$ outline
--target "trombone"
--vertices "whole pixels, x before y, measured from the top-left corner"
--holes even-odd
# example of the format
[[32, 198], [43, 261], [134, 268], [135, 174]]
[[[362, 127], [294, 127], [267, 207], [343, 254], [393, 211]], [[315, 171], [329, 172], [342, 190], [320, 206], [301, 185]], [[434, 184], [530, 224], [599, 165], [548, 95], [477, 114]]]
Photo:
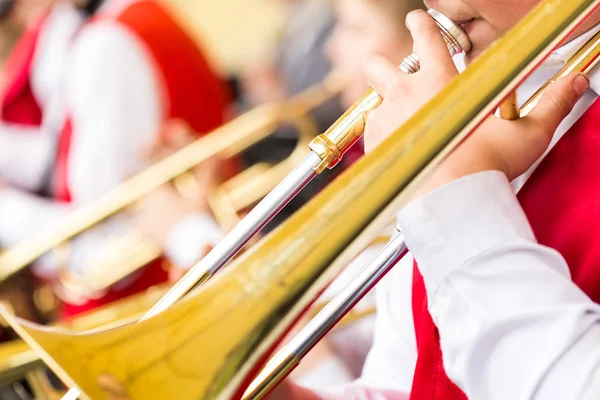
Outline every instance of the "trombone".
[[[374, 151], [341, 176], [302, 209], [250, 251], [244, 254], [202, 288], [159, 314], [137, 323], [102, 332], [76, 335], [63, 332], [43, 330], [20, 322], [8, 313], [3, 313], [17, 332], [33, 346], [65, 382], [81, 391], [84, 398], [102, 398], [109, 393], [120, 398], [162, 398], [176, 394], [178, 398], [260, 398], [298, 362], [298, 353], [282, 360], [267, 380], [251, 385], [251, 391], [244, 393], [259, 368], [263, 365], [276, 342], [336, 274], [392, 216], [419, 179], [498, 106], [559, 42], [600, 4], [600, 0], [546, 0], [491, 49], [481, 56], [446, 88]], [[403, 239], [399, 234], [393, 239], [393, 252], [383, 253], [376, 263], [389, 267], [401, 256]], [[596, 62], [599, 50], [597, 37], [587, 56], [587, 62]], [[434, 127], [430, 122], [432, 117], [438, 122]], [[340, 211], [352, 207], [351, 214]], [[311, 339], [305, 345], [308, 349], [313, 343]], [[317, 324], [326, 331], [327, 324]]]

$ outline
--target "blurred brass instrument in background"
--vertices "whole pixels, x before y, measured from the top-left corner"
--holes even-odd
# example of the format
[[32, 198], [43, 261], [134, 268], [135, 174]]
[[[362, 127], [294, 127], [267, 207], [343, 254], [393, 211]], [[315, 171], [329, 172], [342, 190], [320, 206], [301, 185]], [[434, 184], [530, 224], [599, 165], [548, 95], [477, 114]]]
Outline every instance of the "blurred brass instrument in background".
[[[283, 124], [290, 124], [298, 132], [298, 141], [295, 149], [286, 159], [275, 165], [260, 163], [254, 165], [216, 187], [209, 195], [209, 202], [216, 219], [226, 231], [239, 221], [239, 215], [266, 195], [304, 157], [307, 144], [319, 133], [309, 112], [337, 95], [342, 87], [341, 79], [331, 75], [321, 83], [286, 101], [262, 105], [242, 115], [147, 169], [93, 202], [76, 210], [56, 229], [27, 241], [0, 253], [0, 284], [44, 254], [66, 243], [71, 239], [132, 205], [153, 190], [169, 182], [175, 182], [180, 191], [194, 191], [194, 180], [189, 171], [203, 162], [215, 157], [222, 159], [230, 159], [270, 135]], [[96, 259], [91, 260], [93, 267], [83, 269], [88, 275], [78, 275], [65, 271], [62, 275], [64, 286], [78, 295], [101, 292], [162, 255], [160, 246], [133, 229], [127, 235], [109, 238]]]
[[[139, 322], [96, 332], [80, 333], [43, 329], [19, 320], [3, 309], [2, 314], [65, 383], [76, 389], [70, 398], [160, 399], [164, 398], [193, 399], [261, 398], [285, 377], [332, 324], [338, 321], [358, 297], [348, 297], [346, 302], [332, 301], [342, 312], [330, 312], [330, 304], [317, 315], [318, 324], [305, 327], [309, 333], [292, 350], [285, 348], [265, 365], [277, 342], [344, 266], [362, 250], [391, 218], [423, 176], [516, 89], [520, 82], [586, 17], [600, 4], [600, 0], [545, 0], [529, 15], [376, 149], [347, 171], [275, 231], [216, 275], [222, 267], [206, 270], [201, 262]], [[320, 155], [313, 168], [327, 166], [341, 156], [339, 144], [363, 128], [366, 113], [379, 103], [372, 94], [367, 94], [336, 126], [346, 125], [345, 134], [332, 141], [330, 136], [322, 136], [310, 148]], [[585, 72], [598, 61], [600, 35], [596, 35], [563, 72], [576, 70]], [[389, 243], [395, 250], [376, 258], [374, 264], [390, 268], [403, 255], [397, 251], [404, 245], [400, 234]], [[349, 286], [362, 296], [383, 274], [373, 273], [373, 279], [356, 278], [366, 283], [359, 287], [352, 282]], [[192, 290], [212, 277], [200, 290]], [[328, 314], [327, 321], [320, 318], [323, 313]], [[364, 111], [359, 117], [355, 110]]]

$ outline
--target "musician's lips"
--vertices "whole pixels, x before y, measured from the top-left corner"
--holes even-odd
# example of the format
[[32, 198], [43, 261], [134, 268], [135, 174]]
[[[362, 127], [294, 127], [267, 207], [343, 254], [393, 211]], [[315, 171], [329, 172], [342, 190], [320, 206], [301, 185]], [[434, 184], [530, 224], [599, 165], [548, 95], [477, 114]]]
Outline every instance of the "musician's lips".
[[472, 22], [476, 19], [474, 18], [470, 18], [472, 19], [454, 20], [453, 20], [456, 24], [460, 26], [464, 31], [467, 31]]

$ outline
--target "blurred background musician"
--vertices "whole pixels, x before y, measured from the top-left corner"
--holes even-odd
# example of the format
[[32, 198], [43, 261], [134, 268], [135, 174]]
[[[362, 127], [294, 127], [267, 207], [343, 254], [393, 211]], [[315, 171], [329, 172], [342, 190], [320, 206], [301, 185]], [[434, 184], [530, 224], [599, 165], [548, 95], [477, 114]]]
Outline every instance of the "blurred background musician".
[[[0, 136], [0, 242], [1, 247], [12, 246], [38, 232], [56, 224], [73, 209], [98, 197], [148, 164], [142, 148], [157, 139], [156, 135], [169, 135], [169, 129], [161, 129], [166, 121], [182, 121], [201, 135], [223, 124], [227, 97], [221, 82], [200, 49], [162, 5], [152, 0], [90, 0], [82, 2], [55, 1], [48, 10], [34, 17], [5, 67]], [[145, 289], [167, 279], [167, 271], [157, 262], [117, 285], [98, 298], [77, 298], [63, 293], [64, 306], [61, 315], [68, 317]], [[76, 239], [68, 260], [68, 268], [83, 268], [87, 250], [96, 249], [108, 234], [130, 229], [120, 220], [113, 220]], [[49, 254], [36, 264], [36, 273], [46, 278], [55, 278], [58, 271], [55, 258]], [[204, 232], [212, 231], [213, 227], [209, 221]]]

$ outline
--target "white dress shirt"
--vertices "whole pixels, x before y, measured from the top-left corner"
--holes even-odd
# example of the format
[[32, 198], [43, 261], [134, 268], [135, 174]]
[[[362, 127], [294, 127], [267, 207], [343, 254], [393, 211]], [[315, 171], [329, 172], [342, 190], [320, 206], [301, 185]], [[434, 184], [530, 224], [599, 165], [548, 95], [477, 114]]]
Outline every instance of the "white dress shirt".
[[14, 186], [31, 191], [39, 190], [47, 177], [48, 168], [52, 165], [57, 137], [64, 122], [64, 105], [62, 105], [61, 86], [63, 79], [64, 70], [72, 40], [83, 21], [82, 14], [68, 4], [59, 1], [50, 13], [41, 29], [30, 71], [31, 88], [38, 105], [44, 110], [42, 125], [38, 127], [32, 127], [0, 121], [0, 179]]
[[[402, 210], [398, 220], [412, 253], [416, 256], [425, 281], [431, 314], [441, 333], [446, 372], [465, 392], [470, 399], [597, 399], [600, 395], [600, 310], [569, 279], [569, 270], [558, 253], [537, 244], [515, 195], [536, 166], [510, 184], [496, 171], [469, 176], [418, 199]], [[378, 311], [374, 344], [366, 362], [362, 377], [350, 387], [341, 388], [341, 399], [403, 399], [410, 393], [417, 357], [411, 299], [413, 257], [405, 257], [378, 288]], [[560, 69], [585, 41], [600, 29], [596, 28], [553, 52], [546, 62], [519, 87], [519, 101], [523, 102]], [[600, 74], [597, 69], [590, 73], [591, 87], [555, 133], [552, 146], [592, 104], [600, 92]], [[513, 332], [515, 324], [524, 327], [523, 331]]]
[[570, 279], [569, 267], [556, 250], [539, 245], [505, 175], [495, 170], [466, 177], [443, 187], [409, 205], [398, 217], [408, 244], [418, 261], [428, 294], [429, 310], [440, 332], [445, 371], [471, 400], [493, 400], [498, 399], [583, 400], [600, 398], [600, 306], [591, 301]]
[[[0, 177], [15, 187], [0, 191], [0, 247], [13, 246], [45, 230], [53, 229], [73, 209], [94, 200], [147, 166], [143, 153], [144, 146], [149, 144], [164, 120], [160, 78], [144, 44], [131, 32], [108, 17], [81, 28], [83, 19], [80, 13], [67, 4], [57, 3], [43, 27], [35, 54], [32, 75], [33, 92], [44, 112], [42, 126], [38, 129], [5, 124], [0, 125]], [[69, 154], [67, 179], [73, 203], [64, 204], [36, 196], [20, 189], [37, 190], [54, 162], [56, 141], [68, 115], [74, 124]], [[73, 270], [85, 269], [86, 261], [97, 253], [108, 236], [125, 233], [130, 229], [127, 218], [122, 217], [99, 225], [74, 239], [68, 267]], [[169, 236], [167, 252], [176, 260], [186, 259], [177, 246], [180, 237], [176, 232]], [[35, 265], [39, 273], [53, 275], [57, 266], [53, 257], [44, 257]], [[195, 238], [204, 243], [214, 243], [214, 224], [203, 224], [204, 230]], [[107, 12], [113, 12], [136, 0], [110, 0], [103, 6]]]

